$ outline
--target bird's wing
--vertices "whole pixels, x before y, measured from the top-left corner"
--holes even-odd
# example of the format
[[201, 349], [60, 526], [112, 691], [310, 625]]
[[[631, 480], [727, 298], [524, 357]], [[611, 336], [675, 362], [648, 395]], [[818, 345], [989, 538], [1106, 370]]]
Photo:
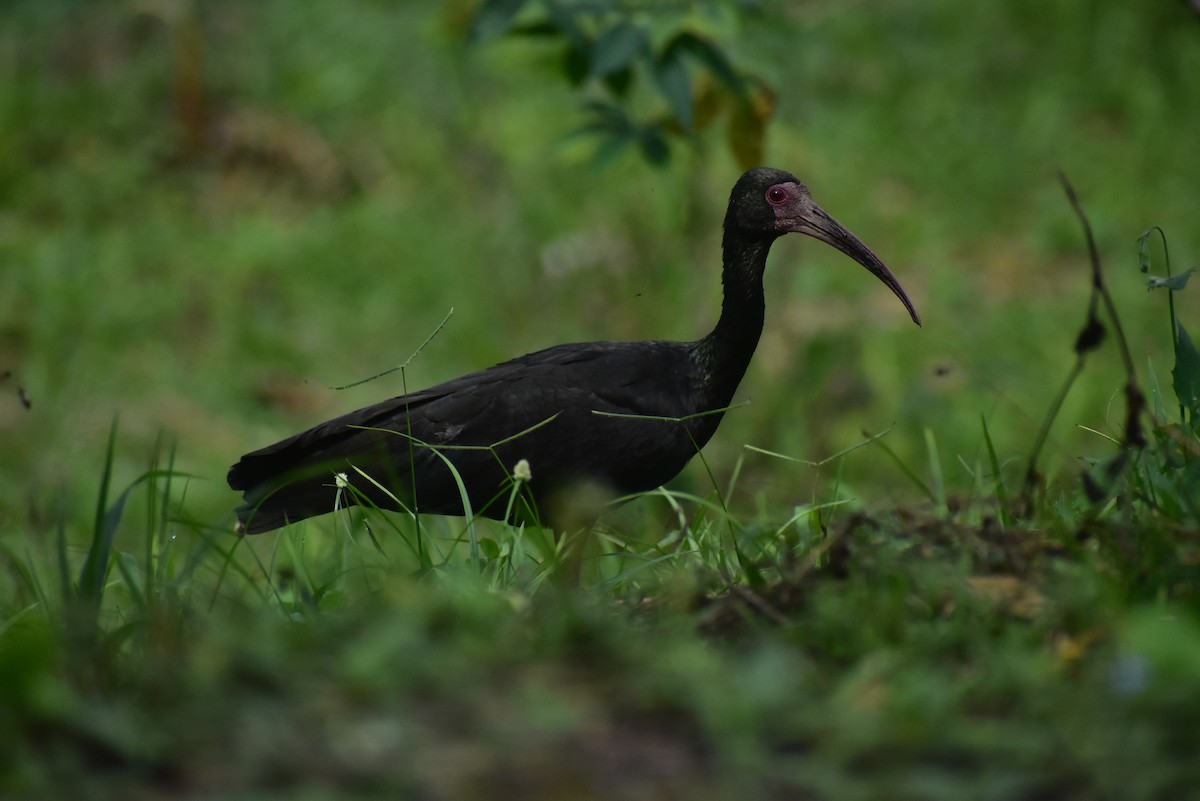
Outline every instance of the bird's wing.
[[657, 444], [651, 431], [607, 415], [678, 416], [681, 389], [668, 377], [679, 370], [680, 348], [673, 343], [615, 343], [597, 342], [550, 348], [423, 390], [392, 398], [336, 418], [243, 457], [228, 473], [229, 486], [245, 492], [245, 511], [256, 510], [251, 529], [263, 530], [283, 522], [269, 517], [277, 510], [297, 516], [302, 505], [311, 515], [332, 508], [332, 474], [354, 466], [390, 486], [408, 488], [426, 510], [454, 514], [460, 493], [444, 462], [448, 458], [470, 490], [475, 507], [486, 503], [520, 458], [529, 458], [542, 482], [579, 472], [618, 484], [611, 472], [628, 469], [611, 457], [619, 439], [641, 453]]
[[[427, 426], [419, 425], [424, 418], [421, 411], [428, 406], [474, 385], [469, 379], [479, 379], [485, 371], [424, 390], [392, 398], [329, 420], [283, 440], [245, 455], [229, 470], [228, 481], [234, 490], [251, 490], [265, 481], [307, 464], [332, 463], [377, 449], [381, 439], [392, 436], [388, 431], [403, 431], [403, 435], [422, 441], [432, 433]], [[417, 422], [417, 430], [409, 431], [407, 425], [399, 429], [398, 422]], [[479, 394], [469, 393], [473, 398], [478, 399]]]

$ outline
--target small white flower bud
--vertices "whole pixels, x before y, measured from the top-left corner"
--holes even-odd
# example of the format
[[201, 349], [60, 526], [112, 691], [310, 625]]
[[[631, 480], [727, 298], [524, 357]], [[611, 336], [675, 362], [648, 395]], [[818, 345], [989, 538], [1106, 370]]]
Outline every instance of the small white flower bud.
[[522, 458], [518, 461], [513, 470], [513, 479], [520, 482], [526, 482], [531, 481], [532, 477], [531, 468], [528, 460]]

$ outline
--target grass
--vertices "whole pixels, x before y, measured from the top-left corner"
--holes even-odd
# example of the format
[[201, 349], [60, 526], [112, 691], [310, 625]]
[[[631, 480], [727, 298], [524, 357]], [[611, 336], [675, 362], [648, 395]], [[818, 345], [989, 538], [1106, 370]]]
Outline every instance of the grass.
[[[941, 517], [897, 512], [889, 519], [805, 509], [784, 530], [698, 515], [682, 546], [659, 562], [656, 546], [621, 545], [644, 569], [575, 591], [497, 569], [501, 555], [479, 570], [463, 551], [422, 575], [404, 568], [398, 533], [377, 533], [379, 546], [297, 530], [280, 535], [260, 557], [235, 561], [229, 551], [254, 545], [217, 540], [171, 520], [170, 471], [154, 468], [141, 485], [150, 502], [136, 518], [124, 492], [100, 509], [91, 550], [109, 569], [22, 580], [43, 595], [8, 619], [0, 639], [7, 745], [5, 790], [21, 798], [52, 792], [283, 796], [370, 795], [381, 792], [437, 797], [649, 797], [686, 793], [712, 799], [738, 795], [874, 796], [885, 786], [894, 797], [1108, 797], [1115, 787], [1137, 799], [1186, 794], [1196, 779], [1191, 750], [1200, 648], [1196, 526], [1100, 519], [1068, 526], [1046, 509], [1036, 525], [1004, 526], [975, 506]], [[145, 539], [143, 554], [106, 548], [114, 525], [128, 544]], [[27, 573], [54, 562], [13, 553], [11, 564]], [[733, 537], [741, 573], [730, 577], [726, 532]], [[522, 531], [507, 530], [499, 547], [518, 548]]]
[[[341, 11], [284, 3], [184, 5], [180, 16], [149, 6], [24, 2], [10, 8], [0, 40], [0, 375], [0, 796], [167, 797], [1159, 799], [1195, 793], [1194, 732], [1200, 722], [1200, 625], [1196, 407], [1187, 390], [1191, 356], [1177, 326], [1196, 327], [1195, 288], [1146, 294], [1144, 273], [1180, 275], [1198, 250], [1193, 76], [1200, 65], [1200, 38], [1184, 4], [1112, 8], [1018, 1], [964, 16], [952, 2], [771, 8], [728, 45], [776, 86], [780, 106], [768, 138], [769, 161], [804, 175], [819, 201], [880, 253], [915, 296], [927, 327], [911, 330], [893, 299], [836, 253], [783, 241], [770, 265], [767, 331], [740, 395], [714, 441], [676, 483], [611, 511], [592, 534], [579, 588], [548, 580], [565, 557], [543, 529], [353, 509], [245, 541], [237, 538], [223, 472], [236, 455], [332, 414], [562, 340], [697, 336], [714, 320], [719, 219], [735, 171], [719, 140], [697, 142], [656, 173], [629, 158], [592, 171], [587, 142], [567, 139], [574, 99], [529, 42], [464, 49], [462, 3], [437, 12], [366, 2]], [[1088, 245], [1053, 175], [1069, 174], [1091, 223], [1114, 310], [1096, 306], [1101, 325], [1123, 324], [1131, 370], [1109, 336], [1054, 407], [1089, 312]], [[1123, 391], [1132, 372], [1147, 398], [1145, 449], [1130, 449]], [[1170, 238], [1171, 266], [1136, 241], [1154, 224]]]

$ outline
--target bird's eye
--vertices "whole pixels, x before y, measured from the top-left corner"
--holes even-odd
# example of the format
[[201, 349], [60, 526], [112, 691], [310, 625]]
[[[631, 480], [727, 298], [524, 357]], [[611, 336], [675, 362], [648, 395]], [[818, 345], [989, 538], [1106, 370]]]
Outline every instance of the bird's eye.
[[788, 194], [785, 189], [777, 185], [767, 190], [766, 194], [766, 198], [771, 205], [779, 205], [787, 200]]

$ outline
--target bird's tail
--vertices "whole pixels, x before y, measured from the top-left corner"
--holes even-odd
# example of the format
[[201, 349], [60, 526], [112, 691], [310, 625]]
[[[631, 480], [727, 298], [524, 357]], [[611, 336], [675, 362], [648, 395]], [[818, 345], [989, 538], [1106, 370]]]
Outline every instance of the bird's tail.
[[[230, 487], [243, 493], [243, 503], [235, 509], [238, 520], [237, 531], [241, 534], [255, 534], [270, 531], [291, 523], [333, 511], [339, 506], [346, 506], [355, 504], [355, 495], [339, 486], [339, 471], [336, 465], [304, 465], [298, 468], [291, 465], [283, 467], [274, 455], [254, 453], [245, 456], [229, 470], [227, 478]], [[341, 471], [347, 469], [343, 460]]]

